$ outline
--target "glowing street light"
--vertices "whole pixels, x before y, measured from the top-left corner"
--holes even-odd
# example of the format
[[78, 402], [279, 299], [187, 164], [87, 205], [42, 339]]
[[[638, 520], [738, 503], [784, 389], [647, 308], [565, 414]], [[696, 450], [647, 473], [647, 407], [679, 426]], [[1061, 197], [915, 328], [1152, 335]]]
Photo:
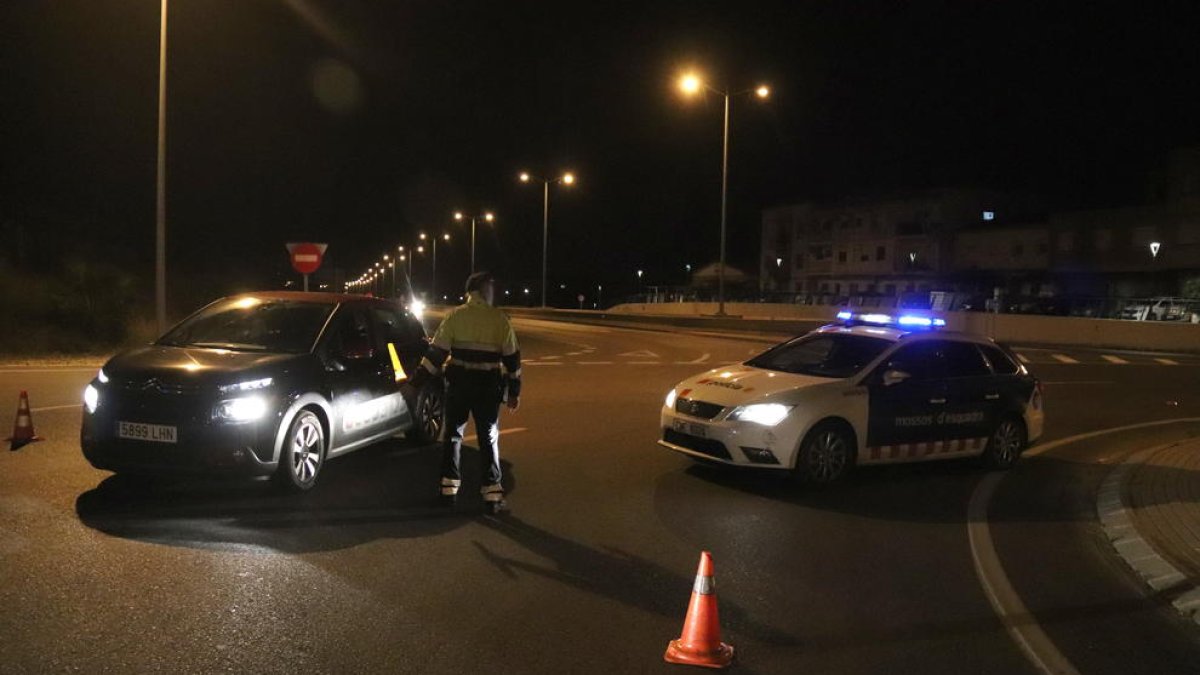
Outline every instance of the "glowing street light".
[[[432, 243], [432, 275], [430, 293], [431, 297], [436, 298], [436, 273], [437, 251], [437, 246], [439, 239], [446, 242], [450, 242], [450, 237], [449, 233], [445, 233], [440, 237], [434, 237], [431, 239]], [[427, 236], [421, 232], [421, 239], [424, 240]]]
[[573, 172], [566, 171], [560, 177], [548, 179], [533, 175], [527, 172], [521, 172], [518, 179], [525, 184], [534, 181], [539, 181], [543, 183], [543, 245], [542, 268], [541, 301], [541, 307], [546, 308], [547, 280], [548, 241], [549, 186], [553, 183], [569, 187], [575, 184], [577, 178]]
[[[477, 216], [473, 215], [469, 217], [471, 224], [470, 270], [473, 274], [475, 271], [475, 253], [476, 231], [476, 224], [477, 218], [483, 220], [488, 223], [493, 223], [495, 220], [495, 216], [491, 211], [486, 211]], [[455, 221], [461, 222], [468, 218], [460, 211], [455, 211], [453, 215]]]
[[726, 257], [727, 206], [727, 192], [729, 137], [730, 97], [752, 94], [761, 100], [766, 100], [771, 94], [770, 88], [764, 83], [751, 90], [745, 90], [731, 93], [727, 90], [714, 88], [697, 74], [689, 72], [682, 75], [678, 83], [680, 90], [689, 97], [699, 94], [704, 88], [723, 97], [724, 103], [722, 154], [722, 177], [720, 231], [720, 260], [718, 270], [718, 316], [725, 315], [725, 279]]

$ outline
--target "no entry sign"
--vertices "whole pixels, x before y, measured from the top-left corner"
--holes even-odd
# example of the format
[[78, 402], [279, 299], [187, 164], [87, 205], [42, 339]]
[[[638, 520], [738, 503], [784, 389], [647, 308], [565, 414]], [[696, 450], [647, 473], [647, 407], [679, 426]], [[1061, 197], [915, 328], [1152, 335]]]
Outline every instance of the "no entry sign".
[[292, 265], [296, 272], [306, 275], [313, 273], [320, 267], [327, 244], [321, 243], [287, 243], [287, 248], [289, 252]]

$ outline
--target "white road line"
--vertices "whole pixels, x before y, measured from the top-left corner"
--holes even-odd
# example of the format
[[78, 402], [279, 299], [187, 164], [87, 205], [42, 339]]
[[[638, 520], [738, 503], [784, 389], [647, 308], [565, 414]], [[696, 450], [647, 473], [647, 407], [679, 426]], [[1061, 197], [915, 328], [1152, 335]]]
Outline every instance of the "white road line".
[[6, 369], [0, 368], [0, 375], [7, 374], [51, 373], [88, 372], [95, 372], [101, 366], [97, 365], [92, 367], [69, 367], [55, 368], [33, 369]]
[[1130, 363], [1126, 360], [1116, 356], [1106, 355], [1101, 355], [1102, 358], [1110, 363], [1121, 365], [1122, 364], [1127, 364]]
[[561, 362], [552, 362], [524, 362], [521, 366], [560, 366], [564, 364]]
[[579, 365], [611, 365], [615, 362], [611, 361], [580, 361], [576, 363]]
[[[968, 535], [976, 573], [991, 605], [1013, 639], [1033, 664], [1046, 675], [1063, 674], [1077, 674], [1078, 672], [1052, 642], [1020, 599], [1007, 576], [996, 553], [987, 518], [991, 498], [1006, 473], [991, 473], [978, 483], [972, 495], [968, 509]], [[1172, 424], [1200, 422], [1200, 416], [1155, 421], [1100, 430], [1067, 437], [1033, 447], [1022, 453], [1027, 456], [1038, 455], [1065, 445], [1112, 433]]]
[[711, 354], [705, 353], [695, 360], [678, 362], [678, 363], [695, 364], [700, 364], [706, 362], [710, 358]]
[[52, 406], [30, 408], [31, 412], [39, 412], [57, 410], [64, 409], [79, 408], [83, 404], [79, 403], [75, 404]]
[[1079, 361], [1069, 356], [1062, 354], [1052, 354], [1051, 357], [1063, 364], [1078, 364]]
[[577, 356], [582, 355], [586, 352], [580, 351], [576, 351], [574, 352], [570, 352], [566, 355], [569, 356]]
[[968, 536], [976, 574], [989, 601], [1010, 636], [1033, 665], [1046, 675], [1078, 675], [1078, 672], [1053, 643], [1024, 604], [1010, 582], [997, 555], [987, 519], [988, 506], [998, 483], [1006, 474], [990, 473], [977, 485], [968, 508]]
[[1019, 353], [1017, 353], [1017, 357], [1021, 362], [1025, 364], [1029, 364], [1031, 363], [1030, 359], [1023, 354]]
[[661, 362], [657, 361], [629, 361], [625, 363], [628, 365], [661, 365]]
[[633, 351], [619, 354], [617, 356], [623, 357], [659, 358], [658, 354], [648, 349], [646, 350]]
[[554, 360], [564, 358], [560, 355], [552, 355], [550, 356], [549, 356], [539, 357], [544, 360]]
[[[501, 429], [499, 433], [502, 436], [508, 434], [523, 432], [528, 430], [527, 428], [515, 427], [516, 428]], [[477, 434], [471, 434], [464, 436], [463, 441], [465, 442], [469, 442], [477, 440]]]
[[1165, 358], [1156, 358], [1155, 361], [1163, 365], [1172, 366], [1176, 366], [1180, 363], [1171, 359]]

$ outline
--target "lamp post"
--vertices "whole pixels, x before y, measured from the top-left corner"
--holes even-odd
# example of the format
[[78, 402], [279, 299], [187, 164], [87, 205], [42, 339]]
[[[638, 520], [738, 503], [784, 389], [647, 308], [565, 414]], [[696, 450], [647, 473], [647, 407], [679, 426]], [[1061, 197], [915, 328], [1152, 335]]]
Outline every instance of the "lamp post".
[[[706, 89], [723, 97], [724, 107], [722, 142], [722, 175], [720, 229], [720, 254], [718, 272], [718, 316], [725, 316], [725, 283], [727, 212], [727, 190], [730, 105], [731, 93], [727, 90], [714, 88], [697, 75], [690, 73], [682, 76], [679, 81], [679, 87], [684, 94], [689, 96], [697, 94]], [[765, 85], [760, 85], [753, 89], [735, 92], [731, 96], [752, 94], [761, 100], [767, 99], [770, 95], [770, 89]]]
[[[491, 212], [484, 212], [477, 216], [473, 215], [469, 217], [471, 224], [470, 270], [472, 274], [475, 272], [475, 252], [476, 230], [476, 219], [481, 218], [488, 223], [494, 222], [496, 216]], [[460, 211], [456, 211], [453, 215], [455, 221], [461, 222], [467, 217]]]
[[575, 176], [572, 172], [568, 171], [556, 178], [548, 179], [532, 175], [527, 172], [519, 173], [519, 180], [525, 184], [535, 180], [543, 183], [543, 244], [541, 298], [541, 307], [546, 308], [547, 282], [548, 234], [548, 209], [549, 187], [551, 183], [559, 184], [570, 187], [575, 183]]
[[[432, 257], [431, 284], [430, 295], [436, 302], [436, 274], [437, 252], [437, 245], [440, 237], [432, 237]], [[449, 242], [450, 238], [449, 233], [444, 233], [440, 238], [442, 241]], [[423, 232], [421, 236], [423, 240], [425, 236]]]
[[155, 273], [156, 321], [159, 334], [164, 333], [167, 327], [166, 306], [166, 209], [165, 201], [166, 143], [166, 83], [168, 0], [161, 0], [158, 109], [156, 177], [156, 220]]

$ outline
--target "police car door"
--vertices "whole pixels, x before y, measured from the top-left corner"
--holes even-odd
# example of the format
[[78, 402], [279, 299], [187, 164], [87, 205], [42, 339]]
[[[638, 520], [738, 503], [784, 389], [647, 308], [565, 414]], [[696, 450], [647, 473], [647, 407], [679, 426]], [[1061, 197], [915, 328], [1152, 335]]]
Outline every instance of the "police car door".
[[945, 364], [940, 341], [927, 340], [901, 346], [878, 367], [868, 380], [869, 400], [867, 446], [872, 447], [894, 447], [937, 440], [941, 432], [936, 423], [937, 414], [943, 411], [946, 403]]
[[389, 423], [400, 415], [403, 405], [385, 355], [379, 352], [369, 316], [363, 307], [344, 306], [336, 320], [333, 333], [325, 346], [324, 357], [334, 412], [331, 447], [335, 450], [372, 438], [389, 428]]
[[[944, 436], [946, 440], [969, 439], [978, 441], [988, 437], [995, 423], [999, 399], [998, 382], [983, 354], [974, 343], [949, 341], [944, 344], [944, 353], [947, 373], [945, 409], [939, 424], [944, 430]], [[963, 449], [980, 449], [977, 444], [965, 445]]]

